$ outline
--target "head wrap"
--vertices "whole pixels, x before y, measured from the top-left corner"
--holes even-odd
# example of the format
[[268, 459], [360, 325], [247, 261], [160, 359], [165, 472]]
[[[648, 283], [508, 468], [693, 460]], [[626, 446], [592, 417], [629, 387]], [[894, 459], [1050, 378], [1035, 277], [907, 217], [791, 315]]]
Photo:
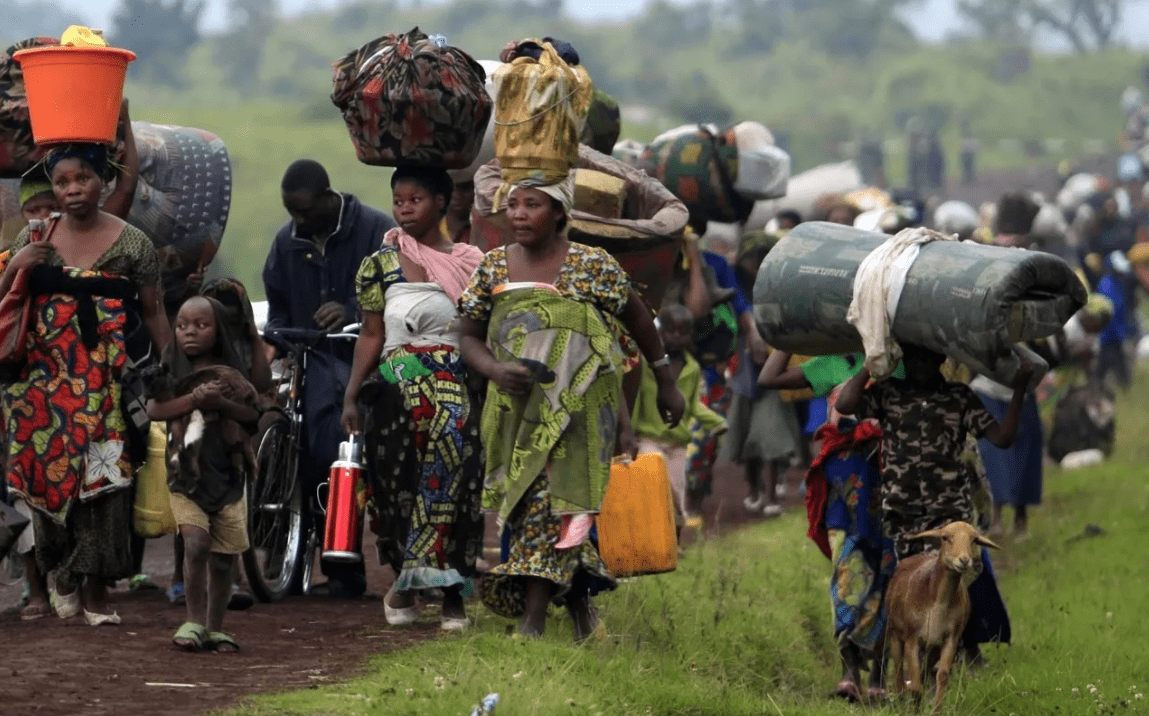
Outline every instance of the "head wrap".
[[546, 185], [537, 185], [529, 181], [525, 181], [512, 185], [507, 193], [508, 200], [519, 188], [537, 189], [560, 203], [565, 214], [569, 215], [574, 206], [575, 192], [575, 175], [572, 171], [565, 180], [556, 184]]
[[110, 164], [109, 149], [107, 145], [92, 143], [71, 143], [59, 146], [50, 151], [44, 161], [48, 174], [52, 172], [59, 162], [68, 159], [78, 159], [90, 166], [102, 180], [106, 178]]
[[52, 186], [49, 182], [39, 179], [26, 179], [21, 181], [19, 193], [20, 206], [22, 207], [28, 203], [31, 199], [45, 193], [52, 194], [53, 190]]

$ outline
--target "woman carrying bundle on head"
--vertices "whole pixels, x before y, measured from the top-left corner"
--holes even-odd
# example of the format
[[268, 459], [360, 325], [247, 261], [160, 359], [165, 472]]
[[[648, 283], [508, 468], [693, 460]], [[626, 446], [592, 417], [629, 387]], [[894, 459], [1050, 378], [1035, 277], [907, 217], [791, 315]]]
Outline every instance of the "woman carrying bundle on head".
[[620, 451], [635, 454], [635, 444], [622, 394], [622, 355], [609, 316], [618, 317], [656, 373], [659, 414], [669, 425], [676, 425], [685, 408], [651, 314], [616, 261], [603, 250], [571, 242], [564, 233], [574, 196], [574, 178], [569, 176], [559, 184], [538, 187], [522, 182], [509, 186], [505, 202], [515, 242], [487, 253], [459, 301], [461, 346], [466, 363], [490, 380], [481, 431], [486, 452], [486, 507], [499, 510], [499, 522], [511, 528], [510, 558], [483, 577], [483, 602], [497, 614], [520, 619], [520, 634], [537, 637], [544, 632], [547, 608], [552, 600], [562, 600], [573, 618], [575, 640], [588, 638], [599, 621], [588, 600], [592, 593], [616, 586], [589, 535], [594, 513], [599, 511], [608, 481], [612, 457]]
[[463, 600], [464, 580], [472, 575], [481, 549], [483, 523], [480, 505], [482, 447], [479, 441], [479, 398], [470, 390], [455, 328], [456, 304], [483, 255], [475, 246], [455, 243], [442, 232], [441, 221], [452, 199], [452, 181], [443, 169], [399, 168], [392, 174], [393, 213], [399, 227], [386, 232], [381, 250], [363, 260], [356, 278], [356, 292], [364, 318], [344, 399], [342, 422], [347, 433], [366, 435], [366, 454], [382, 530], [378, 540], [378, 557], [393, 568], [397, 579], [383, 602], [386, 619], [392, 625], [410, 624], [418, 618], [417, 591], [440, 588], [444, 595], [441, 628], [460, 631], [468, 625]]
[[129, 540], [132, 515], [131, 491], [133, 468], [146, 457], [147, 437], [132, 416], [142, 409], [143, 396], [124, 391], [131, 370], [148, 362], [169, 342], [170, 331], [159, 304], [159, 263], [151, 241], [139, 230], [100, 210], [100, 198], [109, 168], [108, 147], [96, 144], [69, 144], [54, 149], [44, 161], [63, 217], [49, 222], [40, 241], [32, 241], [32, 231], [26, 228], [16, 239], [0, 280], [0, 295], [9, 292], [19, 270], [30, 270], [31, 315], [26, 336], [26, 357], [17, 380], [7, 387], [9, 451], [7, 473], [8, 487], [33, 507], [37, 565], [43, 573], [56, 569], [56, 613], [64, 619], [83, 611], [89, 624], [119, 623], [119, 617], [107, 611], [106, 585], [109, 580], [131, 576], [132, 562]]

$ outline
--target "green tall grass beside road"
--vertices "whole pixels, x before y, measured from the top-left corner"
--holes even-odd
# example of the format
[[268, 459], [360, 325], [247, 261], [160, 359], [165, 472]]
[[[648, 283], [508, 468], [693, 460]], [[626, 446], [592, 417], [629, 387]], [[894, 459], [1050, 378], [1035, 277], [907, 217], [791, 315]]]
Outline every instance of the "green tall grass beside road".
[[[253, 716], [272, 714], [466, 714], [488, 691], [501, 694], [500, 716], [571, 714], [648, 714], [671, 716], [786, 714], [834, 715], [858, 713], [860, 709], [826, 697], [839, 678], [827, 599], [829, 563], [805, 537], [805, 518], [795, 510], [784, 517], [691, 548], [675, 573], [631, 580], [600, 600], [608, 638], [572, 648], [568, 621], [551, 621], [545, 639], [528, 643], [506, 635], [509, 623], [473, 605], [479, 628], [466, 636], [440, 639], [415, 648], [374, 658], [366, 667], [368, 675], [345, 684], [254, 699], [235, 713]], [[1149, 619], [1145, 618], [1149, 580], [1145, 545], [1149, 542], [1149, 436], [1139, 429], [1149, 417], [1149, 409], [1135, 397], [1149, 391], [1149, 381], [1142, 380], [1121, 407], [1119, 448], [1111, 462], [1085, 471], [1047, 473], [1045, 504], [1033, 514], [1031, 539], [1021, 542], [1003, 537], [1004, 552], [994, 556], [1001, 586], [1011, 613], [1015, 643], [986, 649], [989, 666], [972, 675], [957, 673], [948, 693], [943, 714], [1096, 714], [1149, 712]], [[1102, 536], [1083, 537], [1087, 523], [1102, 527]], [[909, 713], [906, 704], [894, 704], [878, 713]], [[381, 613], [374, 630], [385, 629]]]

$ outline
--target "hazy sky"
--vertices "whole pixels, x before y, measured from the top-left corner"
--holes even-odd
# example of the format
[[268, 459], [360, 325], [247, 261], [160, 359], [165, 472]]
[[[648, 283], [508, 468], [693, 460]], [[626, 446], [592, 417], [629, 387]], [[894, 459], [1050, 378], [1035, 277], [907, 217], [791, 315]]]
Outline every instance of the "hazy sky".
[[[956, 0], [924, 0], [922, 5], [908, 12], [907, 16], [920, 36], [927, 40], [941, 40], [952, 31], [962, 26], [955, 10]], [[573, 16], [591, 19], [617, 18], [635, 14], [646, 4], [646, 0], [565, 0], [566, 12]], [[1149, 0], [1130, 0], [1120, 34], [1125, 41], [1137, 47], [1149, 47]], [[87, 18], [93, 27], [110, 28], [112, 14], [119, 0], [58, 0], [61, 4]], [[313, 10], [340, 5], [340, 0], [279, 0], [280, 8], [287, 13], [295, 13], [305, 8]], [[208, 0], [206, 23], [208, 29], [220, 28], [225, 18], [226, 0]], [[44, 32], [51, 33], [55, 28], [45, 28]]]

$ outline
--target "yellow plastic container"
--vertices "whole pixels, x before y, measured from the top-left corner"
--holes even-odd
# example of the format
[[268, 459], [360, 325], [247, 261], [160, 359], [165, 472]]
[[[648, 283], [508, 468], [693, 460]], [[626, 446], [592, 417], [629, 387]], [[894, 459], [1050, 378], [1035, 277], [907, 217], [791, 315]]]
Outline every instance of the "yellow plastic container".
[[662, 573], [676, 570], [678, 551], [673, 499], [665, 459], [658, 453], [640, 454], [630, 465], [617, 462], [611, 467], [611, 477], [598, 520], [599, 551], [606, 565], [614, 575], [621, 577]]
[[178, 529], [170, 505], [170, 493], [167, 481], [167, 440], [166, 423], [152, 421], [147, 460], [138, 472], [133, 517], [133, 524], [136, 534], [146, 538], [153, 538], [175, 533]]

